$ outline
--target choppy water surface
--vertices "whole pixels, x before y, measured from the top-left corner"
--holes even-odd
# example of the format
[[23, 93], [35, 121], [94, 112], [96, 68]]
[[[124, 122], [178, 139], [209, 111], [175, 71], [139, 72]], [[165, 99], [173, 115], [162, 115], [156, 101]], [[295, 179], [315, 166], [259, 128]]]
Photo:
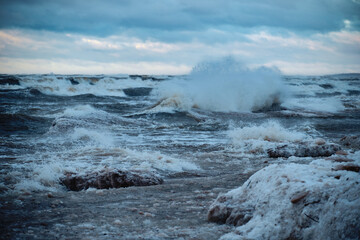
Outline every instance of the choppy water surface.
[[[147, 204], [146, 198], [158, 199], [161, 206], [164, 193], [178, 190], [167, 186], [166, 182], [176, 182], [180, 195], [173, 199], [191, 199], [208, 190], [205, 200], [214, 199], [221, 188], [214, 183], [223, 181], [222, 189], [241, 185], [241, 181], [233, 181], [225, 176], [251, 173], [271, 163], [286, 162], [309, 162], [313, 160], [309, 157], [269, 158], [266, 151], [280, 145], [295, 146], [301, 144], [311, 144], [322, 139], [329, 143], [338, 143], [343, 136], [360, 134], [360, 74], [350, 74], [323, 76], [280, 76], [274, 71], [267, 69], [245, 72], [241, 70], [232, 71], [217, 69], [204, 75], [201, 68], [187, 76], [152, 76], [120, 75], [116, 76], [52, 75], [0, 75], [0, 156], [1, 164], [0, 183], [3, 213], [9, 218], [14, 217], [14, 221], [8, 220], [5, 224], [7, 236], [31, 236], [31, 220], [22, 219], [33, 205], [28, 202], [31, 196], [38, 205], [44, 204], [41, 196], [48, 193], [61, 196], [66, 199], [71, 195], [72, 199], [82, 197], [92, 202], [104, 201], [103, 196], [87, 191], [71, 194], [58, 181], [67, 171], [82, 174], [107, 168], [150, 171], [166, 179], [164, 187], [145, 187], [151, 196], [139, 195], [138, 206]], [[65, 216], [52, 216], [53, 222], [40, 225], [42, 229], [50, 229], [44, 236], [58, 227], [58, 232], [66, 231]], [[205, 224], [205, 216], [200, 215], [201, 223], [196, 223], [204, 230], [194, 229], [192, 233], [213, 228], [217, 231], [227, 231], [225, 226], [216, 227]], [[182, 190], [181, 184], [198, 186], [199, 182], [193, 179], [205, 179], [210, 185], [188, 190]], [[176, 220], [172, 229], [164, 230], [157, 238], [175, 237], [172, 233], [176, 232]], [[140, 236], [147, 238], [129, 225], [135, 218], [131, 218], [128, 223], [122, 225]], [[93, 224], [80, 226], [82, 220], [78, 220], [79, 229], [98, 228]], [[133, 194], [131, 190], [112, 190], [118, 193]], [[11, 228], [23, 229], [21, 233], [11, 232]], [[103, 228], [108, 234], [119, 230]], [[94, 235], [87, 236], [101, 237], [100, 230]], [[116, 226], [121, 224], [115, 221], [120, 216], [113, 216]], [[200, 206], [201, 211], [206, 211], [207, 206]], [[190, 217], [187, 212], [182, 218]], [[154, 225], [160, 229], [165, 227]]]

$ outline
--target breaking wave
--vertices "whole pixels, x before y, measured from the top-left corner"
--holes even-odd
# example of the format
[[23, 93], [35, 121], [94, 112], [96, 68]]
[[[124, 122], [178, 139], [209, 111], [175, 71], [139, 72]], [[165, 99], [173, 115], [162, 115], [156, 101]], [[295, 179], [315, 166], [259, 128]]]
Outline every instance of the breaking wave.
[[211, 111], [230, 112], [247, 112], [260, 110], [282, 102], [286, 92], [285, 87], [282, 82], [280, 72], [276, 69], [272, 68], [262, 67], [255, 69], [250, 69], [232, 58], [226, 58], [219, 61], [201, 63], [192, 69], [188, 79], [169, 82], [165, 82], [159, 86], [156, 93], [161, 100], [154, 107], [167, 110], [169, 107], [181, 111], [187, 111], [192, 108], [198, 108]]

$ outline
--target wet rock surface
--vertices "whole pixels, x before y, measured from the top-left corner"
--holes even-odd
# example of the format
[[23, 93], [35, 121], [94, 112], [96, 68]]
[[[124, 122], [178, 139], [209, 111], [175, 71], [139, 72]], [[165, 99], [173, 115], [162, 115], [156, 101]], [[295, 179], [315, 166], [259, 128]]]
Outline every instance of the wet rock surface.
[[149, 172], [134, 171], [110, 170], [103, 170], [98, 172], [90, 173], [83, 175], [78, 175], [69, 173], [67, 176], [60, 179], [60, 183], [68, 189], [72, 191], [78, 191], [85, 190], [89, 188], [103, 189], [116, 188], [121, 188], [135, 186], [148, 186], [161, 184], [163, 183], [163, 179]]
[[304, 146], [300, 145], [295, 148], [291, 148], [286, 145], [281, 146], [277, 147], [274, 149], [268, 149], [267, 152], [269, 157], [272, 158], [280, 158], [278, 157], [288, 158], [292, 156], [299, 157], [328, 157], [334, 154], [338, 151], [341, 150], [341, 147], [337, 145], [333, 144], [320, 144], [322, 145]]
[[148, 75], [130, 75], [128, 76], [132, 79], [136, 79], [139, 78], [144, 81], [147, 80], [157, 81], [161, 81], [165, 79], [163, 78], [161, 78]]
[[340, 165], [336, 166], [335, 170], [338, 171], [342, 171], [340, 170], [347, 171], [360, 172], [360, 166], [353, 164], [348, 164], [346, 165]]
[[73, 85], [79, 85], [80, 83], [72, 77], [68, 78], [68, 79], [71, 83]]

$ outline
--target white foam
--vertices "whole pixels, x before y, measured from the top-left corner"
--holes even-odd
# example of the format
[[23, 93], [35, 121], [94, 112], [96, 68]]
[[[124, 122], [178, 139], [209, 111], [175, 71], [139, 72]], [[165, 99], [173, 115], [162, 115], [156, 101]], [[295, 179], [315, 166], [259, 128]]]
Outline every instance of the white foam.
[[346, 110], [340, 99], [334, 98], [289, 98], [281, 105], [284, 107], [291, 110], [296, 110], [305, 111], [316, 112], [335, 113]]
[[3, 84], [0, 84], [0, 89], [5, 90], [13, 90], [24, 89], [26, 88], [20, 85]]
[[203, 63], [194, 68], [188, 80], [181, 80], [163, 83], [153, 94], [157, 94], [158, 98], [163, 100], [161, 107], [168, 106], [187, 111], [193, 107], [207, 110], [227, 112], [234, 111], [247, 112], [261, 109], [281, 101], [285, 94], [284, 86], [281, 80], [279, 70], [262, 67], [257, 69], [249, 69], [231, 58], [227, 58], [220, 61]]
[[76, 145], [65, 151], [54, 153], [47, 152], [37, 153], [36, 156], [31, 156], [37, 160], [33, 162], [29, 157], [25, 157], [31, 162], [12, 166], [14, 169], [10, 175], [18, 181], [12, 188], [15, 192], [38, 191], [58, 191], [64, 188], [59, 183], [59, 178], [65, 176], [65, 173], [76, 173], [81, 175], [90, 172], [96, 172], [106, 168], [110, 169], [131, 170], [149, 171], [162, 174], [167, 174], [177, 172], [200, 170], [201, 169], [189, 160], [180, 159], [175, 156], [171, 156], [157, 152], [135, 150], [110, 146], [100, 141], [95, 144], [87, 144], [83, 146]]
[[291, 142], [302, 141], [308, 137], [304, 133], [293, 131], [286, 129], [277, 122], [275, 121], [269, 121], [257, 126], [252, 126], [236, 129], [229, 131], [229, 135], [232, 140], [234, 144], [247, 140], [261, 140], [273, 142]]
[[199, 170], [199, 167], [190, 161], [178, 158], [165, 155], [158, 152], [137, 151], [128, 149], [124, 149], [128, 159], [135, 164], [132, 166], [139, 169], [148, 169], [146, 170], [156, 169], [164, 171], [180, 172], [185, 171]]
[[231, 144], [237, 149], [241, 150], [245, 152], [249, 152], [252, 154], [257, 153], [261, 154], [266, 152], [267, 149], [274, 148], [280, 144], [284, 144], [293, 145], [299, 142], [310, 141], [312, 137], [302, 132], [294, 130], [287, 129], [282, 126], [276, 121], [269, 121], [259, 125], [247, 126], [233, 129], [228, 131], [228, 136], [231, 140]]
[[71, 77], [79, 84], [72, 84], [68, 78], [72, 76], [40, 75], [28, 75], [30, 76], [19, 77], [21, 86], [27, 88], [34, 88], [45, 94], [49, 95], [72, 96], [86, 94], [92, 94], [98, 96], [111, 96], [126, 97], [126, 96], [122, 89], [128, 88], [145, 87], [155, 87], [158, 83], [150, 80], [132, 79], [127, 76], [114, 77], [110, 76], [95, 77], [83, 75]]
[[87, 104], [85, 105], [78, 105], [73, 107], [69, 107], [65, 109], [62, 115], [62, 116], [67, 117], [79, 117], [88, 115], [101, 114], [107, 114], [105, 111], [99, 110]]
[[75, 128], [73, 133], [71, 134], [71, 138], [75, 140], [85, 141], [90, 142], [97, 142], [95, 143], [100, 144], [103, 146], [114, 146], [114, 137], [109, 134], [109, 133], [102, 131], [92, 130], [84, 128]]

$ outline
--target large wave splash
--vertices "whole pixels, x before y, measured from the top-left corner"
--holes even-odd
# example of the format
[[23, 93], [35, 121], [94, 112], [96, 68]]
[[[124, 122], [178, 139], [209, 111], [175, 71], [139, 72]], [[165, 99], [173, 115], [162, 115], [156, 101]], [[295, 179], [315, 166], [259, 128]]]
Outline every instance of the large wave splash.
[[262, 67], [254, 69], [250, 69], [232, 58], [226, 58], [219, 61], [204, 62], [194, 67], [188, 78], [188, 79], [169, 82], [165, 82], [159, 86], [157, 93], [160, 99], [161, 99], [155, 107], [168, 110], [169, 107], [178, 110], [186, 111], [192, 108], [198, 108], [211, 111], [232, 112], [247, 112], [260, 110], [282, 102], [285, 91], [279, 70], [274, 68]]

